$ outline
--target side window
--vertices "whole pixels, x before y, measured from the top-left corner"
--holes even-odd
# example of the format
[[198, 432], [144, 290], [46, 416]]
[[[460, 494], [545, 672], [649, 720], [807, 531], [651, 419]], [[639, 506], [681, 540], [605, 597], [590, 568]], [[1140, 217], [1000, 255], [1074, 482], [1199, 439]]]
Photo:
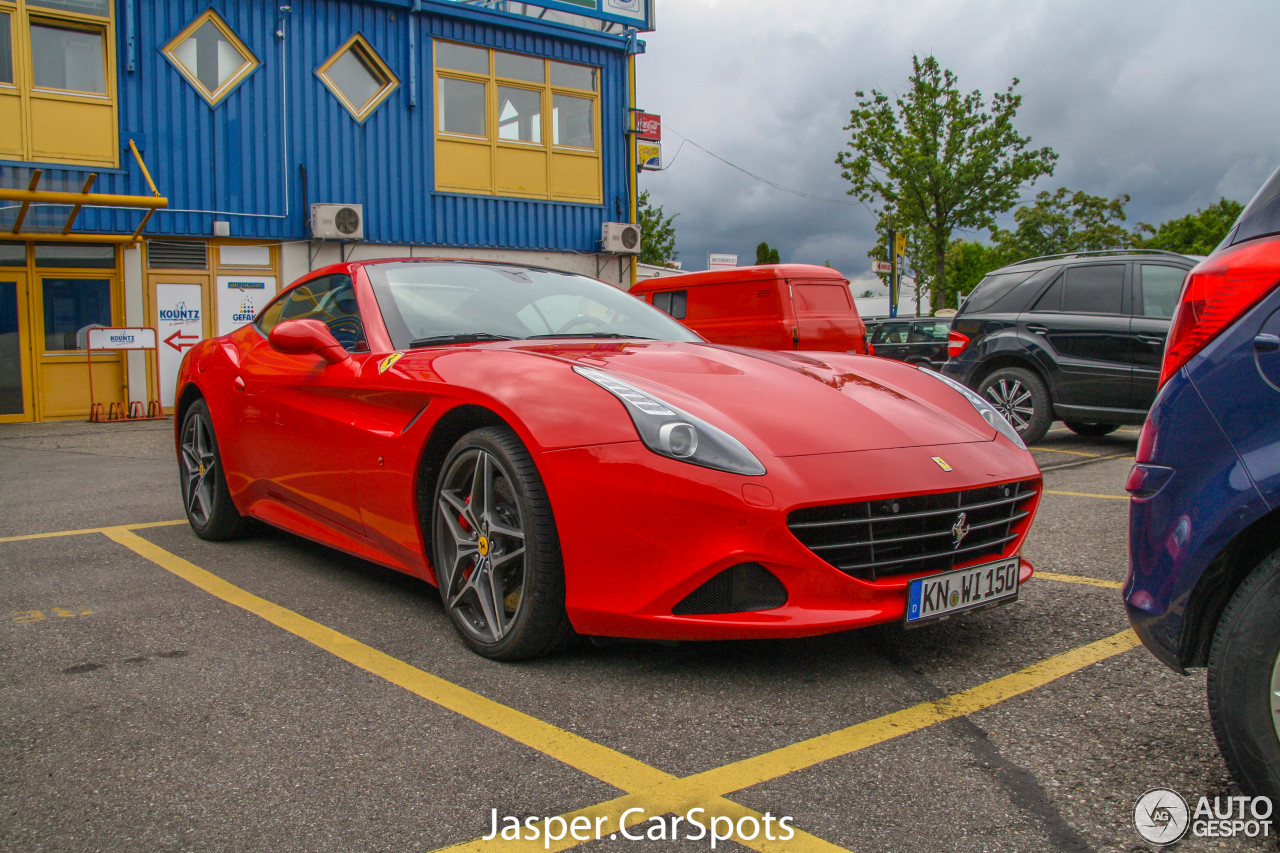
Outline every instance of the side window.
[[296, 319], [317, 319], [325, 324], [338, 342], [351, 352], [368, 352], [368, 346], [351, 278], [345, 275], [334, 275], [316, 279], [294, 288], [266, 309], [258, 320], [258, 329], [267, 335], [280, 321]]
[[1177, 305], [1186, 271], [1182, 268], [1151, 264], [1141, 264], [1140, 269], [1141, 316], [1171, 318]]
[[685, 319], [687, 312], [687, 290], [658, 293], [654, 295], [653, 305], [676, 319]]
[[1120, 314], [1122, 305], [1125, 266], [1121, 264], [1079, 266], [1067, 269], [1063, 277], [1063, 292], [1062, 311], [1069, 313]]
[[256, 320], [254, 324], [264, 336], [268, 336], [273, 328], [280, 322], [283, 309], [290, 297], [282, 295], [266, 307]]
[[1059, 275], [1034, 304], [1032, 311], [1038, 312], [1055, 311], [1060, 311], [1063, 286], [1065, 275]]
[[913, 324], [911, 331], [911, 342], [934, 342], [947, 340], [949, 332], [949, 324], [932, 322], [928, 323]]
[[878, 327], [873, 343], [901, 344], [907, 342], [908, 332], [907, 324], [903, 323], [886, 323]]

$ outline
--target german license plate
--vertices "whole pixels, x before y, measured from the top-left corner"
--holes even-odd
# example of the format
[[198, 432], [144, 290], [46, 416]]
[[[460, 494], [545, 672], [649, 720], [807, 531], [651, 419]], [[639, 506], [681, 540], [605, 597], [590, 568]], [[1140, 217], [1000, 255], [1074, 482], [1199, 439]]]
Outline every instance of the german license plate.
[[914, 625], [954, 613], [1014, 600], [1018, 597], [1020, 558], [1015, 556], [1003, 560], [918, 578], [909, 582], [905, 624]]

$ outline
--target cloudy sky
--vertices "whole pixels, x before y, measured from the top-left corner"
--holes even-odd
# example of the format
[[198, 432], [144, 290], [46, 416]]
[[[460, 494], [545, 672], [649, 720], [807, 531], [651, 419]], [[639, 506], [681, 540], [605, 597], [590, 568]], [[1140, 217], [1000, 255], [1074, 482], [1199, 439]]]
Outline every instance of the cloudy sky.
[[[647, 53], [637, 59], [638, 107], [662, 115], [664, 171], [642, 173], [639, 184], [667, 214], [677, 213], [677, 248], [685, 269], [705, 269], [708, 251], [738, 253], [742, 264], [754, 262], [755, 245], [763, 240], [778, 248], [784, 261], [830, 263], [855, 280], [867, 271], [875, 221], [873, 213], [850, 196], [833, 158], [849, 140], [845, 127], [858, 90], [879, 89], [892, 97], [906, 89], [913, 54], [932, 54], [958, 75], [961, 91], [981, 90], [987, 100], [1017, 77], [1023, 102], [1015, 124], [1037, 147], [1050, 146], [1060, 155], [1055, 171], [1023, 196], [1063, 186], [1107, 197], [1129, 193], [1128, 222], [1160, 223], [1228, 197], [1245, 203], [1280, 161], [1280, 74], [1275, 67], [1275, 45], [1280, 33], [1280, 4], [1272, 0], [967, 0], [810, 0], [785, 4], [776, 0], [657, 0], [657, 30], [646, 35]], [[801, 193], [785, 192], [743, 173]], [[987, 234], [955, 234], [985, 241]]]

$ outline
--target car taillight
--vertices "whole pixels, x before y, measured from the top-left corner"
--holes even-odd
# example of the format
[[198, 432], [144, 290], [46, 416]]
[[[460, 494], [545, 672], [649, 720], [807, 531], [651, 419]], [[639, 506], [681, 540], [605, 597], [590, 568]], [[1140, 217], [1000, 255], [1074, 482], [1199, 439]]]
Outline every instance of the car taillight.
[[1189, 273], [1169, 333], [1159, 383], [1161, 387], [1189, 361], [1223, 331], [1280, 284], [1280, 238], [1243, 244], [1207, 259]]
[[969, 337], [953, 330], [949, 332], [948, 336], [947, 349], [948, 357], [953, 358], [958, 357], [968, 345], [970, 341]]
[[869, 343], [867, 345], [868, 354], [874, 356], [875, 354], [875, 349], [873, 344]]

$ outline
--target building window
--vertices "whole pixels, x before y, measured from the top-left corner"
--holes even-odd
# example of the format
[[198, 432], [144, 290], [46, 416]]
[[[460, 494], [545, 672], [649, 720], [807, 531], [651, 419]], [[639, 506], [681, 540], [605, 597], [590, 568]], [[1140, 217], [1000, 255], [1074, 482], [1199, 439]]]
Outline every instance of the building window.
[[12, 27], [12, 12], [0, 10], [0, 84], [12, 85], [14, 83], [13, 66]]
[[436, 190], [593, 203], [600, 203], [602, 196], [602, 161], [600, 143], [599, 69], [594, 67], [437, 40], [434, 47], [436, 79]]
[[45, 351], [71, 351], [87, 349], [87, 336], [89, 327], [112, 327], [111, 284], [110, 279], [64, 279], [46, 278], [42, 281], [45, 322]]
[[399, 81], [377, 53], [361, 34], [355, 34], [315, 72], [356, 121], [363, 122], [399, 86]]
[[215, 106], [241, 83], [260, 65], [259, 61], [219, 15], [210, 9], [198, 17], [163, 48], [164, 55], [210, 105]]
[[110, 0], [0, 0], [0, 158], [117, 167], [119, 158], [114, 70], [115, 64], [113, 12]]

